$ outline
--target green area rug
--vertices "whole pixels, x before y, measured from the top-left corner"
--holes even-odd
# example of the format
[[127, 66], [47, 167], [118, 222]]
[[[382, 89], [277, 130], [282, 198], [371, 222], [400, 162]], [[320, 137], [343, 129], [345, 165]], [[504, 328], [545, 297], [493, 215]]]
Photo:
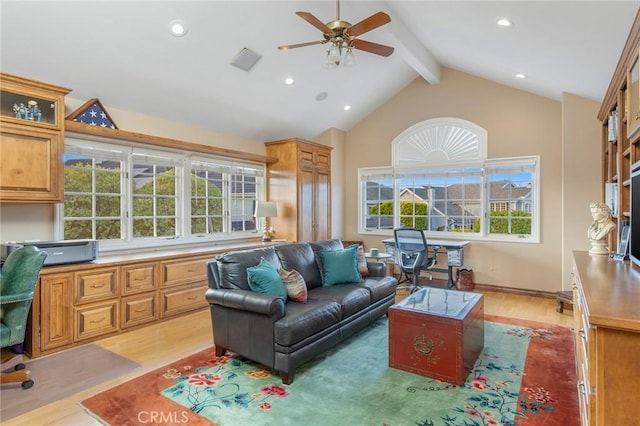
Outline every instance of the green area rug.
[[[83, 401], [83, 405], [95, 415], [112, 424], [125, 424], [141, 412], [156, 411], [156, 420], [166, 419], [166, 425], [177, 420], [198, 424], [215, 423], [219, 425], [464, 425], [579, 425], [575, 381], [574, 352], [570, 329], [562, 327], [493, 317], [485, 325], [485, 347], [464, 386], [457, 386], [388, 367], [388, 321], [383, 319], [298, 369], [291, 385], [283, 385], [279, 378], [261, 366], [233, 356], [214, 357], [213, 349], [194, 355], [143, 377], [114, 388], [113, 392]], [[155, 392], [159, 393], [145, 398], [139, 395], [144, 392]]]

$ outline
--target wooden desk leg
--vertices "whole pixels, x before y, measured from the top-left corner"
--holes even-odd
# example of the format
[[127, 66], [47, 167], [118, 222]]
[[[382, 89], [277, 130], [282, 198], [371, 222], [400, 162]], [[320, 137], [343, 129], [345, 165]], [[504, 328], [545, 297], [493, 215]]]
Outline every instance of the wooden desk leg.
[[563, 313], [564, 309], [564, 303], [574, 304], [573, 303], [573, 292], [571, 291], [559, 291], [561, 292], [557, 292], [557, 297], [556, 295], [557, 303], [556, 311], [560, 313]]

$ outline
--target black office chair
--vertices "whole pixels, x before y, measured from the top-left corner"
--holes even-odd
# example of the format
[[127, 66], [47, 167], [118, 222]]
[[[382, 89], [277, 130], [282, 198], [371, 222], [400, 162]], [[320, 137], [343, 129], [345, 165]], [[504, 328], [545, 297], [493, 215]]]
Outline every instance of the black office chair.
[[[395, 261], [400, 269], [400, 276], [398, 282], [398, 288], [409, 288], [411, 293], [419, 288], [419, 275], [421, 271], [433, 268], [437, 261], [435, 257], [428, 257], [428, 247], [425, 235], [421, 229], [415, 228], [394, 228], [395, 252]], [[430, 273], [429, 279], [433, 279]]]

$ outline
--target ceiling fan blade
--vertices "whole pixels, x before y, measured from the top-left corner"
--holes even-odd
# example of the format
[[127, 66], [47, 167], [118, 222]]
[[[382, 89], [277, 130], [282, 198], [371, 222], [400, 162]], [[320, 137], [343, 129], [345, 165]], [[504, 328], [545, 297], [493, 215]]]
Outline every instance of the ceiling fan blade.
[[358, 39], [352, 40], [351, 47], [356, 49], [365, 51], [382, 56], [388, 57], [394, 52], [394, 48], [389, 46]]
[[302, 47], [313, 45], [326, 43], [328, 41], [326, 40], [320, 40], [318, 41], [306, 42], [302, 43], [294, 44], [279, 46], [278, 47], [279, 50], [287, 50]]
[[392, 20], [389, 15], [383, 12], [377, 12], [377, 13], [353, 25], [346, 30], [346, 32], [349, 36], [356, 37], [367, 32], [386, 24]]
[[299, 11], [295, 13], [305, 20], [318, 29], [324, 34], [333, 34], [333, 31], [325, 24], [309, 12]]

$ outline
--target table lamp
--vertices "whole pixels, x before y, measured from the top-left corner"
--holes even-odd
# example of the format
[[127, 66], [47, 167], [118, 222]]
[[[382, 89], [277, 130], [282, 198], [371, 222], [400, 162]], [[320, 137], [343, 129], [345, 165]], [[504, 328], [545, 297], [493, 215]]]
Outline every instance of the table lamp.
[[271, 235], [272, 231], [269, 225], [269, 217], [277, 217], [277, 207], [275, 201], [258, 201], [256, 206], [255, 217], [258, 218], [264, 218], [264, 229], [263, 234], [262, 241], [267, 242], [271, 241]]

